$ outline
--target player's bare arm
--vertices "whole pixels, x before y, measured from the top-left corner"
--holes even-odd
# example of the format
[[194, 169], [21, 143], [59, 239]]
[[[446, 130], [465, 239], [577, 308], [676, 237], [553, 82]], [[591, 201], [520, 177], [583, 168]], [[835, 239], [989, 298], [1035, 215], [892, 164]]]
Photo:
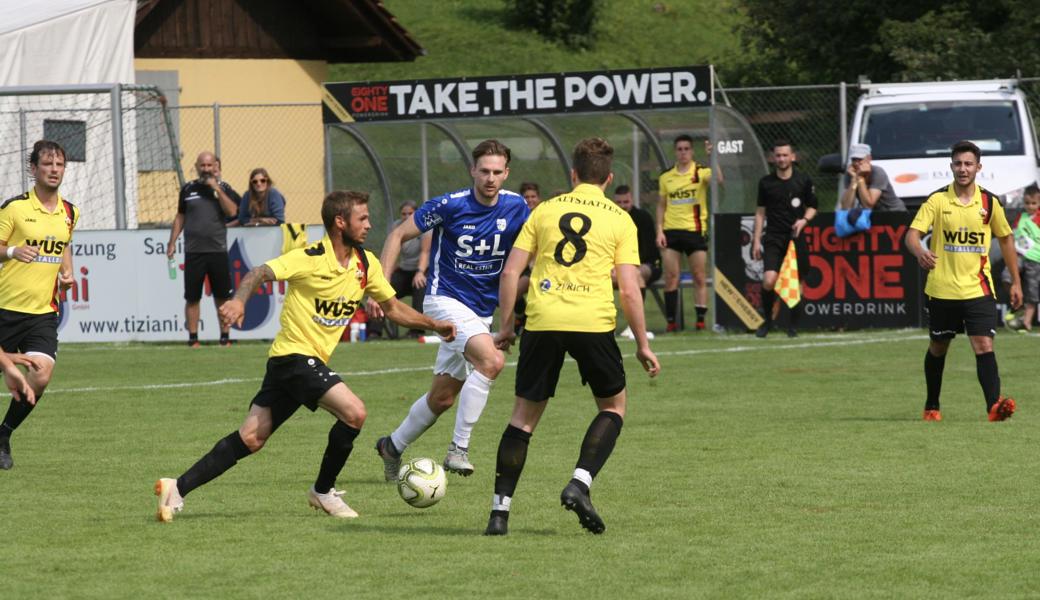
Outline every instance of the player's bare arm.
[[656, 242], [658, 247], [662, 249], [667, 248], [667, 243], [663, 228], [665, 208], [666, 208], [666, 198], [662, 195], [659, 194], [655, 209], [656, 217]]
[[999, 243], [1002, 255], [1005, 262], [1005, 267], [1010, 273], [1012, 280], [1009, 292], [1010, 300], [1013, 309], [1018, 309], [1021, 305], [1023, 300], [1020, 276], [1017, 261], [1017, 251], [1015, 247], [1014, 236], [1010, 234], [1005, 236], [997, 238]]
[[793, 238], [800, 236], [805, 226], [815, 217], [817, 210], [812, 207], [807, 208], [803, 217], [796, 220], [792, 227]]
[[215, 192], [222, 211], [229, 217], [236, 216], [239, 208], [232, 198], [228, 195], [215, 177], [211, 177], [206, 180]]
[[[10, 250], [11, 246], [6, 245], [8, 240], [0, 241], [0, 262], [4, 262], [8, 260], [17, 260], [21, 262], [28, 263], [33, 262], [39, 253], [37, 246], [13, 246], [14, 250]], [[9, 250], [12, 253], [8, 255]]]
[[660, 365], [656, 356], [650, 348], [646, 333], [645, 316], [642, 296], [640, 292], [638, 266], [630, 264], [617, 264], [616, 270], [619, 292], [619, 297], [623, 314], [635, 337], [637, 345], [637, 358], [651, 377], [655, 377], [660, 371]]
[[937, 256], [927, 248], [923, 246], [921, 239], [921, 232], [910, 227], [905, 238], [906, 245], [908, 249], [917, 259], [920, 266], [927, 270], [935, 269]]
[[72, 287], [74, 283], [73, 272], [73, 261], [71, 251], [71, 244], [67, 244], [62, 255], [61, 267], [59, 271], [57, 280], [60, 292], [64, 292]]
[[456, 332], [454, 324], [448, 321], [435, 320], [415, 310], [410, 306], [401, 302], [394, 296], [379, 304], [385, 316], [398, 325], [412, 329], [418, 329], [433, 330], [447, 342], [454, 340]]
[[382, 252], [380, 258], [380, 262], [384, 269], [384, 275], [389, 280], [395, 270], [403, 242], [410, 240], [422, 234], [415, 224], [414, 218], [404, 219], [397, 227], [391, 231], [384, 243]]
[[[712, 174], [715, 178], [719, 185], [724, 185], [725, 179], [721, 165], [717, 161]], [[707, 139], [704, 141], [705, 155], [708, 159], [710, 165], [710, 160], [713, 150], [713, 143]]]
[[526, 267], [531, 256], [528, 251], [515, 247], [511, 251], [500, 278], [499, 295], [499, 310], [500, 320], [499, 331], [494, 337], [496, 347], [502, 350], [507, 350], [514, 342], [516, 337], [514, 320], [511, 316], [514, 312], [518, 282], [520, 274]]
[[232, 299], [224, 303], [218, 310], [221, 322], [226, 325], [241, 325], [245, 312], [245, 305], [251, 296], [260, 285], [276, 279], [275, 274], [268, 265], [264, 264], [251, 270], [241, 281]]
[[173, 258], [175, 254], [175, 247], [176, 241], [182, 231], [184, 223], [184, 213], [177, 213], [173, 222], [170, 236], [167, 248], [167, 258]]
[[754, 260], [761, 260], [762, 256], [762, 251], [761, 240], [765, 217], [765, 207], [759, 206], [756, 210], [754, 224], [752, 246], [752, 256]]
[[[9, 354], [0, 352], [0, 369], [3, 373], [5, 383], [14, 398], [23, 401], [27, 402], [31, 405], [35, 405], [36, 398], [34, 393], [27, 380], [22, 373], [16, 366], [16, 362], [20, 362], [17, 357], [25, 358], [19, 354]], [[23, 362], [20, 364], [27, 364]]]

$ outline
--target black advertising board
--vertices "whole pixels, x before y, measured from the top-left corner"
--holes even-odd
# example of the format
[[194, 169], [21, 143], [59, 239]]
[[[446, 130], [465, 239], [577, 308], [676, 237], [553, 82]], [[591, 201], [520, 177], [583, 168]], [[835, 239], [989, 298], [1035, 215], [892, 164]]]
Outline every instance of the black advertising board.
[[[819, 213], [805, 231], [810, 254], [808, 273], [800, 274], [803, 285], [803, 315], [799, 328], [836, 330], [841, 329], [923, 327], [924, 286], [925, 274], [905, 247], [904, 238], [913, 215], [909, 213], [873, 213], [871, 230], [840, 239], [834, 232], [834, 213]], [[717, 214], [714, 218], [716, 241], [716, 265], [753, 306], [760, 308], [762, 262], [752, 260], [751, 242], [755, 215]], [[724, 302], [718, 301], [716, 321], [727, 329], [745, 330], [744, 324]], [[784, 325], [786, 317], [781, 314], [780, 325]]]
[[355, 83], [325, 83], [323, 94], [323, 119], [325, 123], [358, 122], [385, 122], [415, 120], [598, 112], [711, 106], [713, 96], [711, 66], [687, 66], [648, 69], [421, 80]]

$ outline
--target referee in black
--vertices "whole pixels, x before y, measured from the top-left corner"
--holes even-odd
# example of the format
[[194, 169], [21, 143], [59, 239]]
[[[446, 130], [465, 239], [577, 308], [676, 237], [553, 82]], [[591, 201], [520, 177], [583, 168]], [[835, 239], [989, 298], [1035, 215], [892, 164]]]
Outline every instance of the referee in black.
[[[800, 281], [808, 270], [808, 248], [802, 233], [805, 227], [817, 214], [817, 202], [812, 181], [807, 175], [794, 169], [795, 154], [791, 143], [786, 140], [776, 140], [772, 149], [775, 171], [761, 178], [758, 189], [758, 196], [754, 227], [753, 258], [763, 260], [764, 273], [762, 284], [761, 300], [764, 322], [754, 334], [761, 339], [767, 336], [772, 324], [773, 304], [776, 299], [775, 287], [779, 272], [790, 241], [794, 239]], [[797, 323], [801, 313], [801, 303], [790, 310], [790, 320], [787, 333], [789, 337], [797, 337]], [[765, 220], [765, 236], [762, 235]]]

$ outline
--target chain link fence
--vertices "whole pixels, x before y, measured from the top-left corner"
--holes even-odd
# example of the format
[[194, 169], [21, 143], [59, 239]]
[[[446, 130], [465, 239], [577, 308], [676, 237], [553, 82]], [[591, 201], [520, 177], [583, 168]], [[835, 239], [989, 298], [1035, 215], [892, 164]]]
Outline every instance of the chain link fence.
[[[268, 171], [274, 186], [286, 199], [286, 218], [288, 222], [320, 224], [320, 206], [325, 193], [324, 163], [325, 159], [324, 135], [320, 103], [306, 104], [229, 105], [186, 105], [171, 107], [170, 112], [179, 150], [179, 165], [187, 181], [196, 177], [194, 165], [199, 152], [214, 151], [221, 161], [221, 177], [243, 196], [248, 190], [249, 172], [261, 166]], [[168, 226], [176, 215], [177, 189], [166, 197], [142, 209], [141, 220], [155, 226]]]

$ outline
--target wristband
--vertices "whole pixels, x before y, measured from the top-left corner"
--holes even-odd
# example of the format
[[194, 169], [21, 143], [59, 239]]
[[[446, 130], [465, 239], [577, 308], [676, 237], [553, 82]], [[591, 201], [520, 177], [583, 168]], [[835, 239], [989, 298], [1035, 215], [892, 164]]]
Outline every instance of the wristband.
[[8, 246], [6, 253], [8, 259], [13, 259], [16, 246]]

